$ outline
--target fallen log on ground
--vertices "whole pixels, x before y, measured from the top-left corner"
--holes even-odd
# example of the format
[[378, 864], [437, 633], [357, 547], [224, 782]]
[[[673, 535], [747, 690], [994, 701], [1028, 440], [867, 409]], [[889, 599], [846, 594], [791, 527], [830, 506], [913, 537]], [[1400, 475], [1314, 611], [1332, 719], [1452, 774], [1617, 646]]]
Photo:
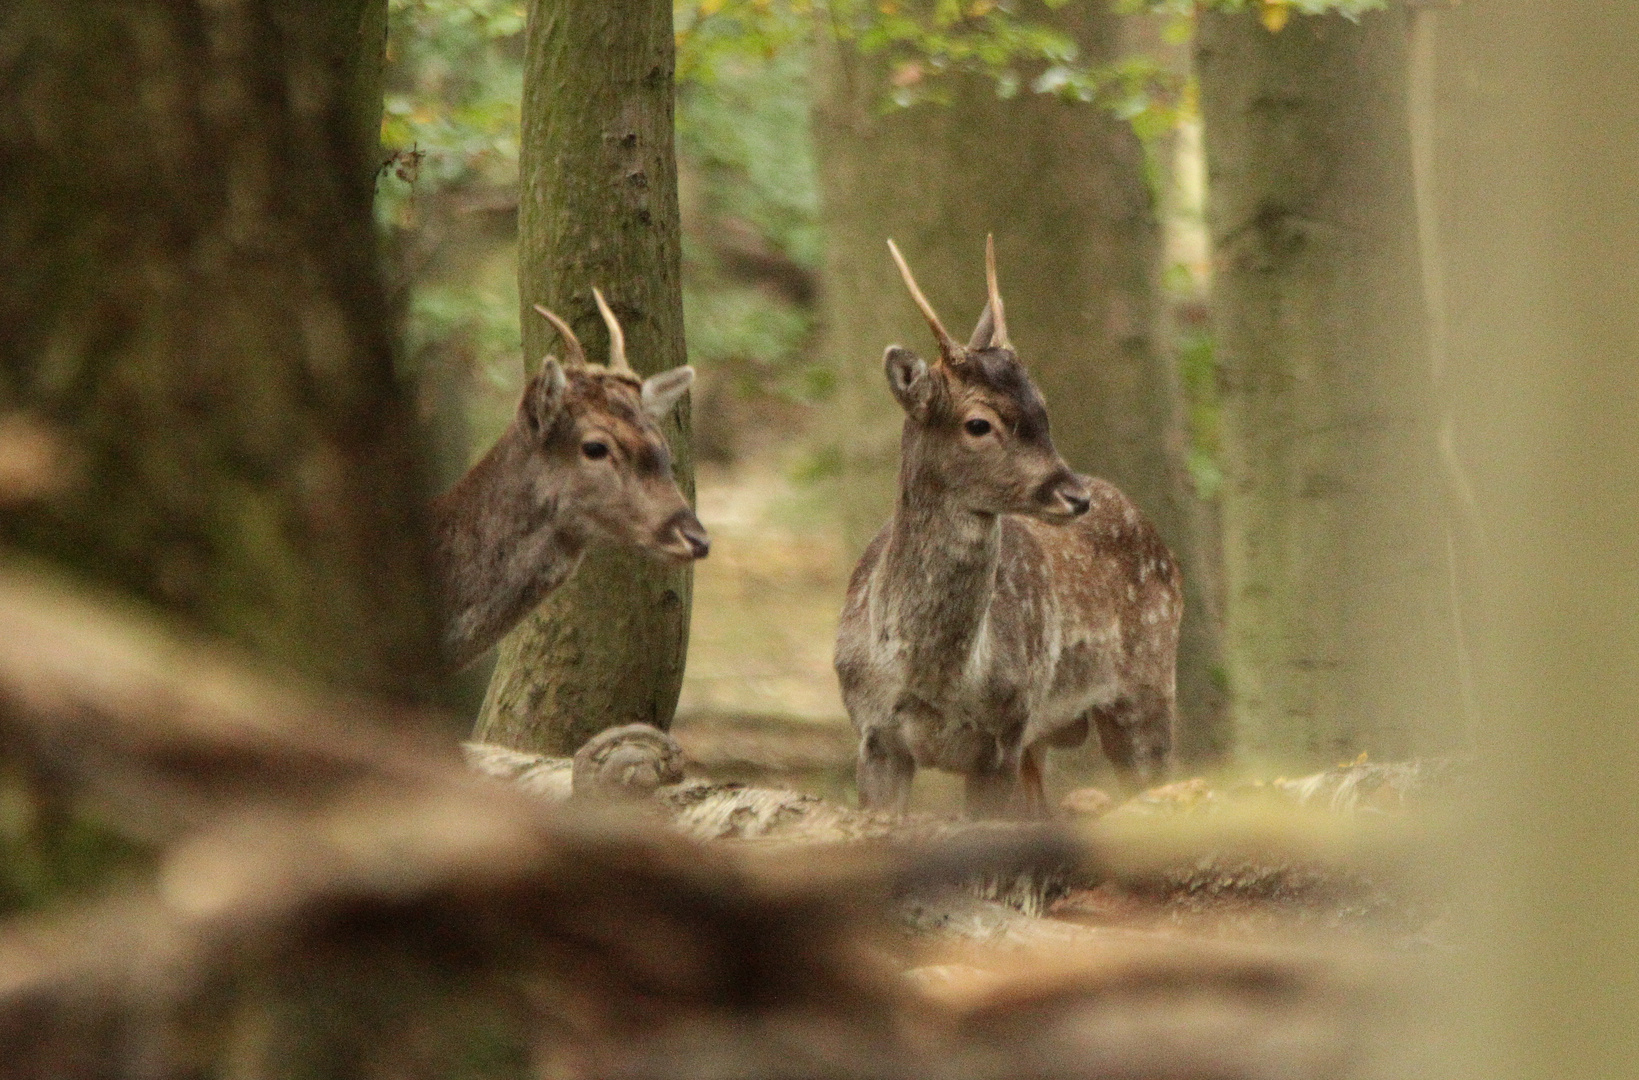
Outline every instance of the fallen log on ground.
[[1010, 916], [1028, 931], [978, 950], [943, 932], [906, 937], [887, 915], [896, 896], [930, 895], [968, 877], [1100, 853], [1068, 832], [932, 827], [916, 841], [844, 813], [828, 820], [850, 843], [774, 843], [783, 810], [714, 819], [764, 840], [699, 844], [620, 802], [558, 805], [473, 775], [448, 751], [395, 734], [390, 713], [297, 690], [24, 574], [0, 569], [0, 738], [8, 800], [28, 799], [96, 817], [145, 851], [98, 895], [0, 923], [0, 1075], [56, 1077], [393, 1075], [411, 1077], [497, 1075], [686, 1080], [810, 1078], [1370, 1077], [1389, 1014], [1381, 971], [1337, 948], [1199, 942]]
[[[1466, 775], [1466, 764], [1444, 759], [1384, 764], [1358, 761], [1295, 779], [1216, 787], [1199, 778], [1163, 785], [1118, 806], [1090, 789], [1072, 793], [1066, 803], [1097, 806], [1097, 814], [1068, 814], [1060, 824], [1077, 849], [1056, 861], [1046, 855], [1013, 868], [995, 867], [956, 883], [963, 888], [901, 893], [900, 921], [905, 927], [978, 939], [1050, 939], [1067, 935], [1063, 927], [1039, 927], [1030, 921], [1050, 911], [1076, 923], [1114, 914], [1131, 924], [1157, 925], [1164, 913], [1176, 924], [1227, 929], [1226, 909], [1235, 908], [1235, 923], [1249, 932], [1297, 924], [1335, 928], [1349, 924], [1394, 934], [1403, 944], [1421, 941], [1422, 926], [1436, 920], [1441, 901], [1408, 888], [1409, 863], [1422, 849], [1388, 812], [1448, 800]], [[645, 807], [690, 839], [775, 846], [887, 843], [928, 846], [997, 843], [1010, 836], [1022, 851], [1045, 826], [945, 819], [921, 813], [897, 818], [847, 807], [804, 792], [685, 777], [682, 748], [666, 734], [643, 724], [603, 731], [571, 759], [534, 755], [491, 744], [465, 744], [468, 765], [550, 802], [621, 797]], [[614, 776], [594, 779], [593, 761], [616, 761], [639, 779], [627, 785]]]

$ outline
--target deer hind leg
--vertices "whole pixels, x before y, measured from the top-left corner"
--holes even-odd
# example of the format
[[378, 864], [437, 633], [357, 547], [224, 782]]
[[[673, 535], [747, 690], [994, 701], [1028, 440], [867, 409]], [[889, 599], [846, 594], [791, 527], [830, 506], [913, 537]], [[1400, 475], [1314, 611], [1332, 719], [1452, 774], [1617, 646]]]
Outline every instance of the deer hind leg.
[[1090, 714], [1099, 737], [1101, 748], [1116, 770], [1123, 790], [1130, 796], [1164, 781], [1170, 769], [1174, 710], [1173, 699], [1161, 695], [1145, 693], [1122, 698], [1092, 710]]
[[1049, 817], [1044, 778], [1045, 744], [1037, 743], [1023, 749], [1020, 761], [1020, 791], [1023, 816], [1034, 819], [1044, 819]]
[[1020, 745], [1021, 731], [1015, 731], [1009, 736], [1002, 737], [971, 760], [969, 771], [964, 772], [964, 798], [967, 815], [972, 819], [1032, 817], [1027, 801], [1029, 796], [1022, 788], [1025, 755]]
[[916, 766], [913, 758], [896, 731], [890, 728], [872, 728], [866, 730], [861, 738], [856, 767], [856, 780], [861, 808], [868, 810], [877, 810], [902, 815], [906, 810]]
[[968, 817], [974, 819], [1008, 818], [1017, 813], [1016, 799], [1019, 789], [1018, 761], [1016, 760], [1006, 765], [989, 765], [964, 775], [964, 801]]
[[1046, 752], [1049, 748], [1068, 749], [1080, 746], [1086, 741], [1092, 722], [1092, 713], [1087, 713], [1078, 717], [1066, 724], [1050, 731], [1035, 742], [1024, 748], [1020, 760], [1020, 776], [1023, 813], [1027, 818], [1046, 819], [1052, 816], [1046, 794], [1044, 777]]

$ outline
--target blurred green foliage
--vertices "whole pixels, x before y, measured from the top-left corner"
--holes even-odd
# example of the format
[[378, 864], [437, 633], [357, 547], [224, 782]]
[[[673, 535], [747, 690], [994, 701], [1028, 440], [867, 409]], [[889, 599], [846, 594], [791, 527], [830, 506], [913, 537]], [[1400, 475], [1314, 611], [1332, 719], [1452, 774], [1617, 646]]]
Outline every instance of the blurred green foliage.
[[1190, 439], [1187, 463], [1196, 492], [1203, 499], [1212, 500], [1222, 487], [1223, 476], [1219, 461], [1220, 433], [1220, 404], [1217, 389], [1213, 336], [1206, 329], [1193, 329], [1182, 334], [1178, 342], [1179, 371], [1184, 387]]
[[[1102, 105], [1133, 123], [1141, 137], [1153, 138], [1174, 124], [1186, 80], [1169, 73], [1155, 57], [1132, 56], [1110, 65], [1088, 63], [1069, 34], [1040, 20], [1071, 0], [741, 0], [679, 0], [679, 80], [711, 81], [723, 59], [756, 56], [769, 59], [821, 32], [886, 61], [888, 76], [879, 96], [883, 110], [952, 101], [952, 75], [978, 76], [992, 81], [999, 96], [1010, 99], [1024, 89]], [[1188, 38], [1194, 7], [1169, 0], [1154, 4], [1123, 0], [1135, 7], [1162, 9], [1168, 20], [1167, 35], [1180, 43]]]
[[[811, 357], [822, 250], [815, 164], [809, 126], [811, 48], [819, 34], [885, 59], [883, 110], [950, 101], [956, 73], [989, 79], [1003, 98], [1028, 90], [1105, 107], [1131, 124], [1148, 149], [1153, 190], [1162, 182], [1156, 147], [1195, 106], [1193, 82], [1152, 55], [1131, 55], [1108, 64], [1088, 64], [1068, 35], [1044, 21], [1066, 3], [1113, 2], [1119, 11], [1151, 13], [1162, 20], [1161, 41], [1183, 46], [1193, 34], [1196, 0], [675, 0], [678, 95], [677, 136], [684, 229], [684, 301], [690, 360], [702, 370], [705, 391], [806, 402], [829, 394], [835, 376]], [[408, 367], [444, 404], [424, 404], [427, 414], [448, 414], [449, 400], [477, 390], [477, 415], [465, 417], [480, 444], [507, 418], [521, 375], [517, 294], [506, 273], [515, 236], [525, 3], [520, 0], [391, 0], [382, 143], [392, 152], [378, 185], [377, 214], [389, 236], [394, 275], [405, 295]], [[1292, 13], [1338, 12], [1353, 18], [1386, 0], [1209, 0], [1218, 9], [1255, 8], [1272, 32]], [[1197, 482], [1204, 493], [1215, 489], [1210, 437], [1197, 438]], [[1185, 369], [1211, 364], [1210, 348], [1184, 342]]]
[[[382, 142], [393, 154], [378, 183], [377, 209], [405, 294], [407, 366], [424, 385], [466, 380], [478, 400], [466, 420], [480, 444], [507, 418], [520, 375], [517, 288], [497, 272], [514, 250], [525, 4], [510, 0], [390, 0], [387, 86]], [[835, 380], [810, 357], [820, 256], [817, 185], [809, 129], [808, 38], [810, 15], [791, 5], [766, 4], [754, 28], [736, 20], [729, 4], [716, 18], [707, 5], [679, 4], [678, 146], [684, 221], [684, 296], [690, 361], [742, 397], [769, 394], [804, 402], [825, 396]]]
[[[499, 184], [515, 182], [519, 144], [524, 5], [513, 0], [389, 0], [389, 31], [382, 142], [388, 148], [423, 147], [429, 151], [415, 179], [437, 185], [450, 185], [480, 179]], [[388, 193], [404, 194], [388, 185]]]
[[818, 197], [809, 122], [810, 88], [807, 48], [790, 48], [766, 59], [721, 58], [713, 65], [710, 79], [681, 83], [678, 92], [678, 152], [703, 185], [704, 210], [711, 216], [731, 215], [754, 227], [778, 248], [806, 266], [817, 266], [822, 253], [818, 225]]
[[413, 356], [459, 337], [463, 348], [483, 358], [497, 358], [497, 363], [480, 365], [479, 375], [496, 390], [510, 396], [520, 391], [524, 365], [520, 363], [521, 336], [518, 327], [518, 301], [514, 278], [510, 289], [507, 276], [488, 274], [461, 283], [441, 282], [424, 284], [412, 291], [405, 336], [406, 351]]
[[810, 358], [821, 257], [818, 184], [810, 128], [809, 49], [802, 41], [790, 41], [769, 56], [724, 50], [689, 62], [694, 75], [678, 85], [677, 142], [684, 211], [684, 289], [686, 332], [691, 359], [708, 372], [716, 371], [741, 398], [769, 394], [806, 403], [826, 396], [835, 381], [830, 372]]
[[[948, 101], [948, 85], [938, 76], [956, 73], [981, 74], [997, 79], [998, 90], [1008, 97], [1019, 89], [1018, 65], [1032, 61], [1072, 63], [1076, 49], [1064, 34], [1017, 16], [1015, 3], [996, 0], [930, 0], [915, 2], [880, 0], [678, 0], [679, 81], [711, 81], [723, 58], [759, 57], [767, 59], [821, 31], [868, 54], [887, 54], [892, 64], [883, 106], [904, 106], [927, 100]], [[1062, 7], [1068, 0], [1037, 0], [1051, 7]]]

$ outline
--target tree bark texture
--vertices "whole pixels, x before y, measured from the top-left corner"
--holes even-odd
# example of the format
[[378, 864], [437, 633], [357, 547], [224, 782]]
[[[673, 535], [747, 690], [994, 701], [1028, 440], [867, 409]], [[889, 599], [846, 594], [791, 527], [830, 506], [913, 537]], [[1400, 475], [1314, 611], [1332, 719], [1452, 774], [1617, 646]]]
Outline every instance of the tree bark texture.
[[334, 5], [335, 15], [341, 22], [336, 37], [343, 48], [337, 62], [351, 72], [349, 108], [363, 154], [361, 173], [366, 179], [372, 192], [381, 164], [380, 134], [384, 107], [384, 88], [388, 18], [388, 0], [345, 0]]
[[370, 208], [373, 138], [366, 149], [359, 69], [380, 42], [361, 38], [365, 4], [236, 0], [59, 4], [25, 0], [0, 8], [0, 192], [0, 414], [17, 410], [55, 433], [69, 466], [64, 483], [42, 500], [0, 513], [0, 537], [108, 587], [127, 591], [269, 659], [327, 683], [403, 701], [426, 701], [441, 691], [437, 622], [424, 539], [425, 493], [413, 420], [393, 370], [393, 343], [377, 276]]
[[[988, 81], [962, 80], [951, 104], [880, 113], [883, 65], [842, 45], [821, 50], [825, 94], [816, 114], [827, 239], [825, 345], [842, 375], [844, 506], [853, 550], [861, 549], [893, 509], [901, 416], [883, 381], [880, 357], [889, 343], [907, 344], [927, 355], [932, 343], [888, 256], [884, 239], [894, 237], [947, 326], [964, 341], [984, 302], [984, 236], [993, 232], [1009, 328], [1022, 359], [1047, 398], [1055, 443], [1072, 467], [1114, 481], [1154, 520], [1185, 569], [1186, 605], [1179, 656], [1180, 753], [1187, 759], [1214, 758], [1226, 748], [1213, 547], [1201, 504], [1187, 475], [1181, 389], [1169, 343], [1160, 278], [1160, 232], [1144, 176], [1142, 148], [1128, 126], [1101, 109], [1031, 94], [1001, 101]], [[1117, 57], [1122, 21], [1102, 4], [1082, 4], [1043, 15], [1075, 36], [1086, 60], [1097, 62]]]
[[1198, 58], [1217, 268], [1214, 291], [1226, 482], [1223, 492], [1226, 634], [1238, 747], [1243, 755], [1277, 764], [1329, 764], [1364, 751], [1381, 760], [1451, 749], [1463, 731], [1451, 554], [1439, 508], [1443, 497], [1436, 447], [1436, 411], [1421, 279], [1407, 96], [1407, 14], [1399, 7], [1350, 21], [1338, 16], [1294, 18], [1281, 34], [1268, 33], [1252, 11], [1202, 14]]
[[[525, 356], [532, 362], [560, 347], [531, 305], [541, 303], [568, 320], [594, 360], [606, 355], [608, 337], [590, 292], [600, 287], [623, 325], [630, 362], [644, 376], [686, 363], [682, 316], [680, 231], [674, 139], [674, 44], [671, 6], [656, 0], [611, 5], [593, 0], [533, 0], [528, 9], [521, 169], [519, 274]], [[603, 728], [639, 721], [668, 728], [681, 687], [691, 603], [692, 569], [667, 566], [639, 553], [604, 547], [591, 550], [575, 575], [502, 643], [475, 737], [537, 752], [567, 754]], [[693, 475], [686, 400], [665, 425], [679, 483], [692, 499]]]

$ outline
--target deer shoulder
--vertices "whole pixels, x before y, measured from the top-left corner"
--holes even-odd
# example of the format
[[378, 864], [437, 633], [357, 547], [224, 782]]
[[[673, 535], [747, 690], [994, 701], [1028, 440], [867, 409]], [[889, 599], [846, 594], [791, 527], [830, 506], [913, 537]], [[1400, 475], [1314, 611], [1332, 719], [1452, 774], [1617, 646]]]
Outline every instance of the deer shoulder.
[[636, 547], [681, 563], [707, 555], [710, 540], [675, 481], [669, 447], [659, 426], [692, 384], [693, 369], [685, 366], [641, 380], [627, 362], [621, 326], [597, 289], [592, 294], [610, 332], [611, 352], [607, 367], [588, 363], [583, 348], [566, 322], [543, 307], [535, 307], [562, 336], [568, 357], [561, 363], [550, 355], [527, 383], [515, 415], [505, 432], [476, 465], [433, 504], [435, 553], [442, 584], [446, 652], [456, 666], [465, 666], [491, 646], [575, 571], [588, 544], [602, 540]]

